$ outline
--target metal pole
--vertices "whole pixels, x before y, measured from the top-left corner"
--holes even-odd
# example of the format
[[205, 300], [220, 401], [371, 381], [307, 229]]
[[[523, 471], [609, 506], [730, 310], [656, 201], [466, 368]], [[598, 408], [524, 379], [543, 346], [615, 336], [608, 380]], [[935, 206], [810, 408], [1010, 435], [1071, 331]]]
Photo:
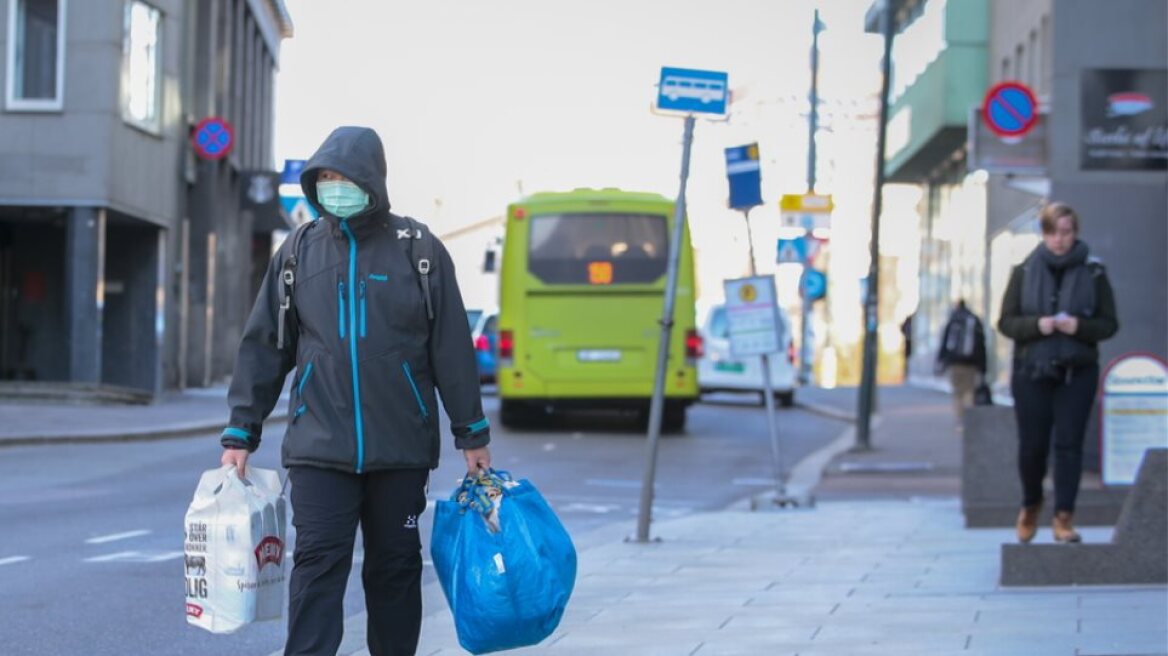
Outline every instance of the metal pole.
[[[773, 384], [771, 379], [770, 362], [769, 356], [765, 353], [760, 356], [763, 376], [764, 390], [764, 398], [773, 464], [775, 469], [776, 489], [776, 503], [783, 505], [791, 502], [787, 498], [784, 472], [775, 413]], [[750, 273], [752, 277], [757, 276], [752, 235], [749, 219], [749, 208], [743, 212], [747, 227], [750, 252]]]
[[[809, 137], [807, 179], [807, 193], [815, 194], [817, 159], [817, 151], [816, 136], [818, 128], [818, 73], [819, 65], [818, 36], [821, 30], [818, 9], [815, 9], [813, 21], [813, 39], [811, 53], [811, 81], [809, 123]], [[811, 383], [812, 373], [813, 348], [810, 329], [813, 301], [803, 297], [801, 305], [801, 326], [799, 382], [804, 385]], [[803, 259], [803, 274], [805, 278], [811, 266], [808, 258]], [[804, 235], [804, 239], [809, 242], [812, 233], [808, 229]]]
[[857, 443], [854, 448], [862, 450], [870, 449], [870, 422], [874, 404], [877, 357], [877, 337], [876, 333], [878, 318], [879, 259], [880, 217], [882, 210], [882, 190], [885, 179], [885, 158], [889, 87], [891, 72], [891, 52], [894, 33], [893, 2], [885, 0], [882, 22], [884, 42], [877, 149], [874, 197], [871, 224], [870, 262], [864, 311], [865, 332], [861, 386], [858, 404]]
[[685, 221], [686, 192], [695, 119], [690, 114], [684, 121], [683, 151], [679, 192], [674, 209], [674, 226], [671, 236], [663, 315], [660, 321], [661, 329], [653, 397], [651, 402], [648, 432], [646, 465], [644, 473], [638, 518], [636, 542], [648, 542], [655, 477], [656, 460], [664, 402], [664, 391], [676, 294], [681, 244]]

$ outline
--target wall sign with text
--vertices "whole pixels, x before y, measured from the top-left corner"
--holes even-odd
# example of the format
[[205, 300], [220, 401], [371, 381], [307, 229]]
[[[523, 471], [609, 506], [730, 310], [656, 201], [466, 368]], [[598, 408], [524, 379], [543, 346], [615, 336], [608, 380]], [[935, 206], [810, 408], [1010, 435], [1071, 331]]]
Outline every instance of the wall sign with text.
[[1081, 72], [1081, 167], [1085, 170], [1168, 170], [1168, 69], [1088, 69]]

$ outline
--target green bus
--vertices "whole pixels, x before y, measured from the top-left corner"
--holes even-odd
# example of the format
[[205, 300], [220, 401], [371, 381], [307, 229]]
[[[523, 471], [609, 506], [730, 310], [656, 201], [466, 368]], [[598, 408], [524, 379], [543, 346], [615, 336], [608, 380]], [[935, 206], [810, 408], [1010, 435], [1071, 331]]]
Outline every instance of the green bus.
[[[637, 411], [642, 421], [647, 420], [654, 384], [675, 202], [659, 195], [605, 188], [534, 194], [508, 206], [501, 268], [497, 383], [503, 426], [519, 426], [556, 408], [623, 408]], [[696, 364], [703, 346], [695, 324], [695, 283], [693, 254], [688, 229], [682, 235], [678, 283], [666, 379], [662, 430], [676, 432], [684, 429], [687, 407], [699, 397]]]

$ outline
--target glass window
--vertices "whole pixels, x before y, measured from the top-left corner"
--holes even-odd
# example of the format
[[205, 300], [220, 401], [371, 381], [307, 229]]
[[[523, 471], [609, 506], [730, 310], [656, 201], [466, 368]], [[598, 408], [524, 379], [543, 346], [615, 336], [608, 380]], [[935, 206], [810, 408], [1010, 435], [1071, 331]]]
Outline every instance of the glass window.
[[721, 339], [728, 339], [729, 335], [728, 320], [725, 308], [722, 306], [717, 306], [712, 312], [710, 323], [710, 337]]
[[467, 316], [469, 327], [472, 332], [474, 331], [483, 313], [481, 310], [467, 310]]
[[159, 10], [140, 0], [133, 0], [126, 6], [123, 57], [123, 116], [128, 122], [156, 131], [159, 126], [160, 84], [160, 45], [161, 15]]
[[7, 102], [9, 109], [58, 110], [62, 107], [63, 85], [63, 57], [65, 0], [12, 0], [10, 4]]
[[666, 216], [662, 215], [570, 213], [566, 214], [534, 216], [531, 221], [529, 240], [529, 271], [543, 282], [550, 284], [598, 284], [651, 283], [666, 273], [668, 245]]

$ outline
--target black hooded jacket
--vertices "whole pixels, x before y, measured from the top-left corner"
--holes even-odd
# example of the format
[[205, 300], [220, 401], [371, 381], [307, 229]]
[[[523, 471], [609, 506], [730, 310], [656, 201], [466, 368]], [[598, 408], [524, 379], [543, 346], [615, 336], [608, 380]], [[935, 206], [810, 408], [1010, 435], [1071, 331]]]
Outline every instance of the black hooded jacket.
[[[435, 468], [440, 460], [437, 398], [440, 393], [458, 449], [483, 447], [491, 440], [483, 408], [469, 327], [450, 255], [434, 237], [432, 270], [429, 279], [434, 319], [428, 319], [420, 278], [414, 268], [407, 220], [389, 213], [384, 150], [378, 135], [369, 128], [343, 127], [334, 131], [306, 164], [300, 179], [307, 198], [323, 216], [308, 228], [300, 241], [293, 299], [297, 320], [283, 351], [277, 348], [282, 268], [294, 240], [287, 239], [271, 261], [242, 338], [229, 393], [230, 421], [220, 440], [225, 447], [257, 449], [263, 422], [277, 401], [287, 373], [296, 367], [282, 456], [283, 466], [310, 465], [352, 472], [408, 468]], [[316, 200], [316, 178], [323, 169], [333, 169], [361, 187], [370, 197], [370, 206], [344, 221], [328, 214]]]

